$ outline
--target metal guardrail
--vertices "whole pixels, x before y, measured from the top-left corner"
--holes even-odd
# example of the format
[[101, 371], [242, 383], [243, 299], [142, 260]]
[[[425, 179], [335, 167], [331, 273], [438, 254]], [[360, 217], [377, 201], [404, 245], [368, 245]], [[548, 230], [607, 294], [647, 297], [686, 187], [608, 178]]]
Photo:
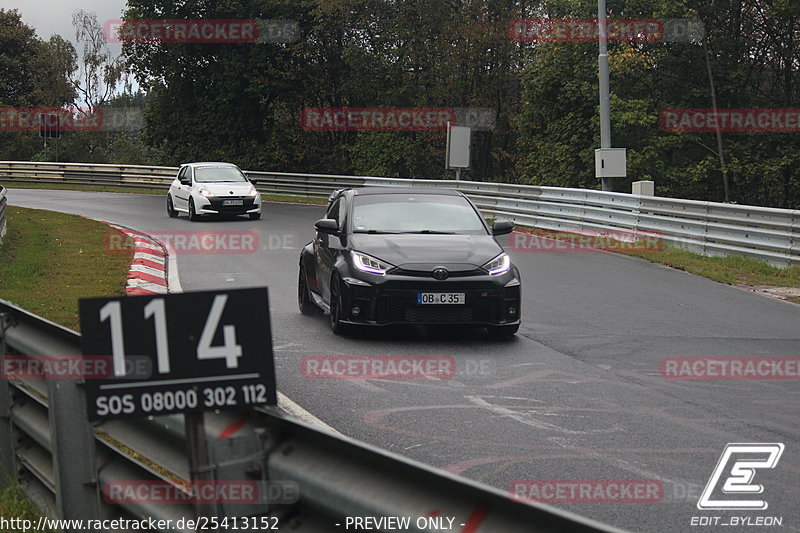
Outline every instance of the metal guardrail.
[[[514, 501], [508, 494], [328, 432], [324, 432], [284, 416], [273, 409], [257, 409], [250, 412], [207, 414], [205, 423], [215, 480], [242, 480], [246, 474], [264, 482], [290, 482], [297, 488], [298, 501], [288, 505], [217, 506], [215, 514], [222, 516], [269, 516], [278, 518], [282, 530], [304, 533], [338, 530], [348, 516], [398, 516], [421, 517], [438, 515], [455, 517], [456, 523], [472, 524], [471, 533], [620, 531], [548, 506]], [[160, 505], [145, 501], [110, 504], [101, 497], [103, 486], [114, 481], [161, 481], [183, 486], [190, 478], [182, 414], [139, 420], [115, 420], [89, 424], [82, 381], [75, 379], [22, 379], [11, 376], [0, 380], [0, 465], [49, 516], [67, 519], [112, 518], [174, 520], [197, 517], [193, 505]], [[0, 356], [24, 356], [31, 360], [80, 355], [80, 334], [38, 317], [0, 299]], [[241, 426], [236, 437], [220, 439], [219, 427], [229, 427], [232, 421]], [[412, 527], [406, 531], [424, 531]]]
[[[510, 219], [519, 224], [547, 230], [574, 231], [631, 231], [657, 233], [668, 243], [707, 255], [740, 255], [753, 257], [783, 267], [800, 264], [800, 210], [768, 208], [577, 189], [465, 181], [408, 179], [246, 171], [257, 182], [261, 192], [326, 198], [335, 189], [354, 186], [424, 186], [455, 188], [470, 196], [487, 215]], [[168, 187], [178, 168], [162, 167], [18, 162], [0, 162], [0, 181], [11, 182], [111, 185], [135, 188]]]
[[6, 206], [7, 208], [6, 190], [1, 184], [0, 187], [0, 244], [2, 244], [4, 238], [6, 233], [7, 223]]

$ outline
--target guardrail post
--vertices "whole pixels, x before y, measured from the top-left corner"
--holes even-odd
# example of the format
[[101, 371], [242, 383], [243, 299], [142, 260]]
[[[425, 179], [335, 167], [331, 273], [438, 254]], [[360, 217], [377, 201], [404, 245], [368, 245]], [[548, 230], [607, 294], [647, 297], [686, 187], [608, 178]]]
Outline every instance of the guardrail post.
[[635, 220], [633, 230], [634, 239], [638, 239], [638, 235], [639, 229], [641, 222], [641, 216], [643, 204], [642, 194], [637, 195], [633, 194], [636, 196], [636, 204], [632, 211], [635, 216]]
[[[16, 462], [14, 437], [11, 419], [11, 407], [12, 403], [10, 386], [7, 379], [0, 378], [0, 468], [2, 468], [2, 472], [0, 472], [0, 487], [6, 487], [6, 482], [11, 483], [16, 480]], [[0, 313], [0, 358], [4, 358], [7, 354], [5, 340], [5, 331], [9, 317], [4, 313]]]
[[[187, 443], [191, 482], [199, 485], [206, 483], [213, 482], [213, 468], [210, 464], [209, 452], [204, 420], [204, 413], [185, 413], [184, 418], [186, 439]], [[208, 502], [196, 502], [195, 507], [195, 512], [198, 517], [210, 517], [216, 514], [215, 504]]]
[[6, 189], [0, 185], [0, 244], [2, 244], [4, 237], [6, 233], [7, 220], [6, 207], [7, 209]]
[[63, 519], [99, 519], [99, 497], [94, 438], [92, 427], [88, 420], [86, 404], [81, 382], [74, 379], [50, 379], [47, 384], [48, 394], [48, 410], [56, 493], [56, 509]]
[[707, 256], [710, 255], [708, 246], [709, 240], [709, 229], [708, 225], [711, 206], [710, 206], [709, 202], [704, 202], [704, 207], [705, 209], [703, 219], [702, 253]]

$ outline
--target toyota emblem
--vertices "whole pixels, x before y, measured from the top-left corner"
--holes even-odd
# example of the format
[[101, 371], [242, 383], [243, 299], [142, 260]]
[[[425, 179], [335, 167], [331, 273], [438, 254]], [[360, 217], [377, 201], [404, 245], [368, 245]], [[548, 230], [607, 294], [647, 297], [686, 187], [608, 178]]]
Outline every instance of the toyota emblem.
[[433, 270], [433, 277], [438, 280], [444, 280], [448, 278], [449, 274], [448, 270], [444, 268], [437, 268]]

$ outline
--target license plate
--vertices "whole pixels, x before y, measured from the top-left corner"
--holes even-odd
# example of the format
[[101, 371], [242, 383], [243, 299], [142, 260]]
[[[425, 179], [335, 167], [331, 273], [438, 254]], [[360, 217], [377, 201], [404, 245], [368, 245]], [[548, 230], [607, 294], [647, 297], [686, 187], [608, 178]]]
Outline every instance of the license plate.
[[461, 305], [465, 304], [465, 293], [418, 293], [417, 300], [417, 304], [426, 304], [441, 305], [454, 304]]
[[243, 204], [243, 200], [223, 200], [222, 205], [225, 206], [242, 206]]

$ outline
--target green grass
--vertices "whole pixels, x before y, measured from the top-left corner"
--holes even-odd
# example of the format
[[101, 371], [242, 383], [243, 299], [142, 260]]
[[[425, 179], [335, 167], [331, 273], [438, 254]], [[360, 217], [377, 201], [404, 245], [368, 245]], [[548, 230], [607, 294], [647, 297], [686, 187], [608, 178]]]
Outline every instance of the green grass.
[[0, 181], [0, 185], [8, 188], [27, 189], [67, 190], [126, 193], [147, 194], [159, 195], [160, 194], [166, 194], [166, 189], [162, 188], [136, 188], [117, 186], [85, 185], [72, 184], [42, 183], [25, 183], [17, 182], [13, 181]]
[[[752, 287], [756, 286], [785, 287], [800, 288], [800, 265], [784, 268], [776, 267], [754, 258], [739, 256], [711, 257], [675, 247], [667, 244], [662, 251], [627, 251], [623, 253], [666, 265], [689, 273], [705, 277], [715, 281], [732, 285]], [[784, 294], [780, 298], [800, 305], [800, 297]]]
[[[630, 249], [623, 247], [609, 251], [641, 258], [719, 282], [732, 285], [787, 287], [800, 287], [800, 264], [787, 268], [779, 268], [754, 258], [738, 256], [711, 257], [666, 244], [659, 250], [646, 250], [641, 247]], [[564, 232], [556, 232], [520, 226], [520, 230], [561, 240], [568, 241], [576, 239], [576, 234]], [[796, 297], [787, 299], [800, 303]]]
[[[7, 233], [0, 247], [0, 298], [11, 301], [27, 310], [72, 329], [78, 330], [77, 298], [85, 296], [110, 295], [124, 295], [128, 271], [132, 258], [132, 253], [111, 254], [106, 252], [105, 238], [114, 234], [122, 234], [104, 224], [78, 216], [14, 207], [7, 207]], [[0, 491], [0, 515], [6, 519], [15, 518], [37, 522], [42, 513], [18, 484], [14, 483]], [[21, 531], [19, 529], [0, 529], [0, 533]]]
[[132, 251], [109, 253], [104, 242], [111, 235], [124, 235], [102, 223], [77, 216], [41, 210], [13, 207], [7, 207], [8, 231], [0, 250], [0, 298], [10, 301], [31, 312], [72, 329], [78, 330], [78, 298], [94, 296], [124, 296], [127, 276], [132, 259]]
[[[0, 491], [0, 516], [6, 519], [17, 518], [24, 520], [30, 520], [33, 524], [37, 523], [39, 518], [42, 514], [38, 508], [26, 495], [21, 487], [17, 484], [13, 484], [1, 490]], [[0, 528], [0, 533], [19, 533], [22, 529]]]
[[[20, 183], [15, 181], [0, 181], [0, 185], [10, 188], [27, 189], [70, 190], [124, 193], [141, 194], [162, 195], [166, 195], [166, 188], [134, 188], [117, 186], [85, 185]], [[322, 198], [301, 196], [280, 194], [262, 194], [262, 200], [272, 202], [291, 203], [321, 205], [327, 205], [327, 198]]]
[[262, 194], [262, 200], [271, 202], [292, 203], [304, 204], [321, 205], [326, 206], [328, 202], [327, 198], [308, 197], [287, 195], [275, 194]]
[[777, 268], [757, 259], [742, 256], [710, 257], [668, 245], [661, 251], [637, 251], [624, 253], [667, 265], [671, 267], [702, 276], [723, 283], [735, 285], [764, 285], [786, 287], [800, 287], [800, 265], [796, 265], [789, 268]]

